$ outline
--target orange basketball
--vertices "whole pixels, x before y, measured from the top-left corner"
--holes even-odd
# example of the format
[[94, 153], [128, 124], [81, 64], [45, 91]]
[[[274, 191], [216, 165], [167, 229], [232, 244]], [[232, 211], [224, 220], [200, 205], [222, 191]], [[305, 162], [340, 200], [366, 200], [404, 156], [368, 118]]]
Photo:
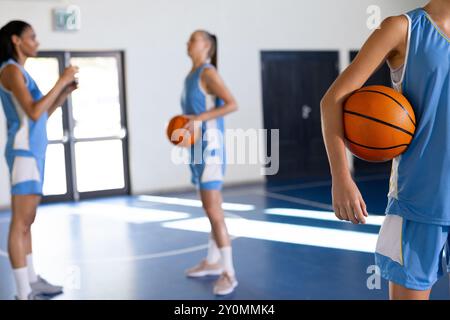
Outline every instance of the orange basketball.
[[370, 162], [381, 162], [388, 161], [401, 154], [406, 150], [413, 138], [416, 127], [416, 120], [413, 108], [405, 97], [400, 93], [391, 88], [383, 86], [368, 86], [360, 89], [355, 92], [348, 98], [344, 104], [344, 131], [346, 140], [346, 144], [350, 151], [357, 157]]
[[190, 146], [194, 144], [197, 138], [198, 134], [197, 129], [195, 133], [183, 128], [188, 123], [189, 119], [182, 115], [177, 115], [170, 120], [167, 126], [166, 132], [168, 137], [169, 141], [175, 145], [179, 146], [186, 147]]

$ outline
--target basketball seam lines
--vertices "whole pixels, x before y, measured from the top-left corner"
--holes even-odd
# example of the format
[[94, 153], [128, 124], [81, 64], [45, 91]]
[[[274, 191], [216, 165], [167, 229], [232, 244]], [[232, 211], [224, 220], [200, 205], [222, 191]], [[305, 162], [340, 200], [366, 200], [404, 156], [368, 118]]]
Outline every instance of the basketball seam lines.
[[416, 127], [416, 125], [415, 121], [413, 121], [410, 115], [403, 105], [398, 101], [394, 98], [385, 93], [381, 92], [382, 91], [372, 90], [358, 90], [360, 91], [356, 91], [355, 94], [357, 93], [366, 92], [378, 93], [383, 95], [393, 100], [394, 101], [403, 109], [414, 126]]
[[381, 123], [403, 132], [413, 137], [414, 135], [414, 134], [402, 128], [375, 118], [362, 114], [356, 112], [345, 110], [344, 113], [347, 113], [363, 117], [364, 118], [377, 122]]
[[369, 149], [381, 150], [385, 150], [394, 149], [400, 147], [408, 146], [408, 144], [403, 144], [395, 146], [389, 147], [372, 147], [361, 144], [358, 143], [351, 140], [347, 138], [346, 138], [350, 143]]

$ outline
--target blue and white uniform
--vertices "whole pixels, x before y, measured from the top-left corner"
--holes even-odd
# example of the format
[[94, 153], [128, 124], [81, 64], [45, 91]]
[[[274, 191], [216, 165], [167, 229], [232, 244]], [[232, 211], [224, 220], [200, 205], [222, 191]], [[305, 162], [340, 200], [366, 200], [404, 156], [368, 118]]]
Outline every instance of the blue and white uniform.
[[417, 290], [428, 290], [448, 268], [448, 261], [443, 261], [448, 250], [450, 223], [450, 40], [436, 24], [424, 9], [420, 8], [405, 14], [409, 22], [408, 39], [405, 63], [401, 69], [392, 72], [393, 84], [395, 88], [403, 93], [413, 106], [418, 124], [413, 140], [405, 153], [396, 158], [393, 162], [385, 221], [380, 231], [375, 257], [383, 277], [407, 288]]
[[[226, 164], [225, 155], [224, 126], [224, 119], [222, 117], [202, 122], [202, 139], [198, 139], [196, 143], [190, 148], [190, 167], [192, 175], [192, 182], [198, 189], [205, 190], [219, 190], [222, 188]], [[200, 83], [202, 72], [207, 68], [215, 68], [210, 64], [204, 64], [188, 75], [185, 80], [181, 103], [183, 113], [187, 115], [197, 115], [213, 108], [220, 107], [225, 103], [222, 100], [205, 92]]]
[[[42, 195], [44, 175], [45, 155], [48, 142], [46, 128], [48, 115], [45, 111], [36, 122], [28, 117], [16, 98], [10, 91], [3, 87], [0, 82], [0, 96], [7, 122], [8, 134], [5, 155], [10, 172], [11, 190], [11, 195], [24, 195], [33, 194]], [[0, 66], [0, 74], [6, 66], [13, 64], [17, 66], [21, 71], [24, 77], [26, 85], [34, 101], [40, 100], [43, 96], [36, 83], [24, 68], [11, 58]]]

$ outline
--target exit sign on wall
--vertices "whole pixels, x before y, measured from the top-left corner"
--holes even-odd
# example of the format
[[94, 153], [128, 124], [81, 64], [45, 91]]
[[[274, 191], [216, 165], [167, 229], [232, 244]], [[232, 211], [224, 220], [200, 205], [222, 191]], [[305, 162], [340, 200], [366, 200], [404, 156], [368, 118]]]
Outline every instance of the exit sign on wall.
[[53, 15], [54, 29], [57, 31], [76, 31], [80, 30], [81, 26], [81, 12], [78, 6], [71, 5], [71, 6], [57, 8], [53, 9]]

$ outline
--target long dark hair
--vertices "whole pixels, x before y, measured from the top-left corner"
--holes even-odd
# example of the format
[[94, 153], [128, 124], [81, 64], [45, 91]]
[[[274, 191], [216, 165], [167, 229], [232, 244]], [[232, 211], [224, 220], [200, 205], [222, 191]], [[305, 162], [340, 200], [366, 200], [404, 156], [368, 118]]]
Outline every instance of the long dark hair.
[[218, 46], [217, 39], [216, 35], [212, 34], [207, 31], [203, 31], [203, 33], [211, 45], [211, 47], [208, 53], [208, 57], [211, 59], [211, 64], [215, 66], [217, 68], [218, 61], [217, 60], [217, 56]]
[[17, 53], [11, 38], [15, 35], [20, 37], [26, 29], [31, 27], [31, 25], [23, 21], [18, 20], [14, 20], [9, 22], [0, 29], [0, 64], [10, 59], [17, 60]]

